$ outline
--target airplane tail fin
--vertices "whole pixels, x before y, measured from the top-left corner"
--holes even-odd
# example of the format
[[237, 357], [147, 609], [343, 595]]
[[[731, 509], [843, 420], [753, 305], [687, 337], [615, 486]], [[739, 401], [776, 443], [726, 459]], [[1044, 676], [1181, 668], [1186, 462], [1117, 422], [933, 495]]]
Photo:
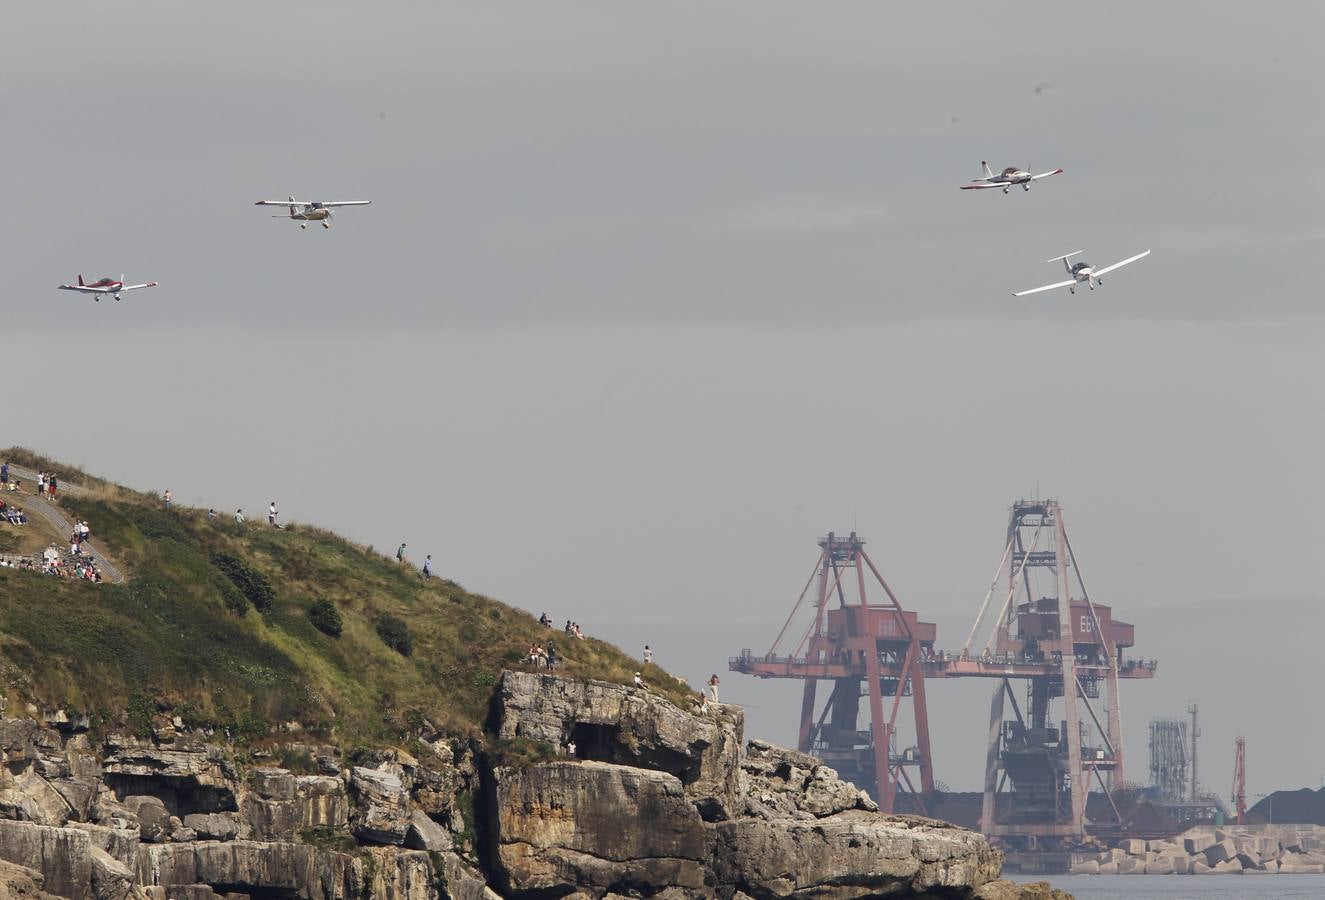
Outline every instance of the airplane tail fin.
[[78, 277], [78, 285], [80, 286], [84, 286], [85, 284], [84, 280], [82, 275], [80, 274]]
[[988, 178], [993, 177], [993, 173], [988, 164], [987, 161], [982, 161], [982, 166], [985, 177]]

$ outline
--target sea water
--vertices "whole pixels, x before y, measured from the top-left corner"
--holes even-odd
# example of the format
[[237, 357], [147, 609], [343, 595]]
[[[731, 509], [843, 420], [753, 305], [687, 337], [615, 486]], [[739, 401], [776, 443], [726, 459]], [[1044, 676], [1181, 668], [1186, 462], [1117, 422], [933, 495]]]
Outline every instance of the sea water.
[[[1325, 875], [1306, 875], [1284, 874], [1247, 876], [1246, 875], [1107, 875], [1049, 876], [1045, 878], [1054, 886], [1070, 893], [1078, 900], [1182, 900], [1236, 900], [1263, 898], [1278, 900], [1325, 900]], [[1018, 881], [1034, 880], [1032, 876], [1016, 875]]]

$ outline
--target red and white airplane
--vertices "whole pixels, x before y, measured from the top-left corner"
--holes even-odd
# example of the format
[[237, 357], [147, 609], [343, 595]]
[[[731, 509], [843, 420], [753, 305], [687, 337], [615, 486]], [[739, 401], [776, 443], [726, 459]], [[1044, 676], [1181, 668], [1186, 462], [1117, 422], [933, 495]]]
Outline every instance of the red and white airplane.
[[61, 289], [93, 294], [95, 300], [99, 301], [102, 295], [108, 294], [113, 295], [116, 301], [120, 300], [120, 293], [137, 289], [158, 286], [158, 282], [153, 282], [131, 285], [124, 284], [124, 275], [117, 281], [107, 276], [93, 283], [85, 283], [83, 276], [79, 275], [77, 285], [65, 284], [57, 286]]
[[[289, 209], [288, 219], [300, 222], [301, 229], [306, 229], [308, 221], [321, 221], [324, 228], [329, 228], [332, 217], [332, 208], [351, 206], [369, 205], [371, 201], [366, 200], [323, 202], [315, 202], [297, 201], [291, 196], [287, 201], [259, 200], [254, 205], [282, 206]], [[276, 218], [287, 218], [283, 216], [272, 216]]]
[[986, 178], [978, 179], [959, 187], [963, 190], [1001, 188], [1006, 195], [1012, 186], [1021, 185], [1027, 192], [1032, 182], [1065, 172], [1062, 168], [1039, 174], [1033, 174], [1029, 171], [1019, 169], [1015, 167], [1008, 167], [997, 174], [993, 173], [986, 161], [982, 161], [982, 165]]

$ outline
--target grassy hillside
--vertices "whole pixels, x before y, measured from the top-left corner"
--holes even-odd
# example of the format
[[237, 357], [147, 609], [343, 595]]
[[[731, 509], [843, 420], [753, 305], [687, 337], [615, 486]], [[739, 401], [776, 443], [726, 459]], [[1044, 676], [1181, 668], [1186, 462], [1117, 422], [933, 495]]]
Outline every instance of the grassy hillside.
[[[86, 487], [83, 496], [64, 495], [58, 505], [91, 523], [95, 541], [129, 575], [126, 585], [81, 583], [0, 568], [0, 687], [10, 701], [87, 712], [97, 728], [126, 727], [142, 731], [157, 712], [172, 712], [191, 725], [226, 729], [238, 740], [259, 742], [295, 721], [307, 736], [363, 747], [401, 740], [427, 723], [452, 734], [479, 732], [493, 685], [502, 667], [517, 666], [529, 643], [554, 641], [566, 674], [627, 683], [640, 664], [604, 641], [577, 640], [539, 626], [533, 616], [439, 578], [424, 582], [418, 572], [320, 529], [302, 526], [274, 530], [263, 522], [238, 525], [225, 518], [210, 522], [201, 510], [165, 510], [159, 500], [85, 475], [19, 449], [1, 452], [21, 465], [58, 471], [64, 480]], [[674, 700], [686, 701], [680, 686], [656, 668], [645, 674]], [[409, 653], [400, 652], [399, 625], [382, 627], [383, 616], [393, 617], [408, 630]], [[340, 635], [326, 634], [336, 614], [340, 614]], [[308, 613], [318, 603], [322, 631]]]

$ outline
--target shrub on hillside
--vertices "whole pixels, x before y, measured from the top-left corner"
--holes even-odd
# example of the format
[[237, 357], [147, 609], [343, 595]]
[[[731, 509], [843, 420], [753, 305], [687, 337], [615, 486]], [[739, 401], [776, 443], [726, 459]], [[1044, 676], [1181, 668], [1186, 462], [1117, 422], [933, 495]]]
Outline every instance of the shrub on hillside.
[[232, 582], [247, 599], [261, 612], [269, 611], [274, 603], [275, 594], [270, 582], [262, 573], [254, 569], [238, 558], [222, 553], [215, 553], [212, 558], [213, 565]]
[[405, 656], [409, 656], [412, 651], [412, 641], [407, 624], [402, 620], [394, 616], [384, 613], [377, 618], [376, 629], [378, 634], [387, 646]]
[[249, 607], [248, 601], [230, 581], [220, 581], [220, 591], [224, 604], [229, 611], [240, 617], [245, 616]]
[[341, 634], [343, 625], [341, 615], [333, 602], [327, 599], [322, 599], [315, 602], [308, 610], [308, 616], [315, 628], [327, 635], [338, 638]]

